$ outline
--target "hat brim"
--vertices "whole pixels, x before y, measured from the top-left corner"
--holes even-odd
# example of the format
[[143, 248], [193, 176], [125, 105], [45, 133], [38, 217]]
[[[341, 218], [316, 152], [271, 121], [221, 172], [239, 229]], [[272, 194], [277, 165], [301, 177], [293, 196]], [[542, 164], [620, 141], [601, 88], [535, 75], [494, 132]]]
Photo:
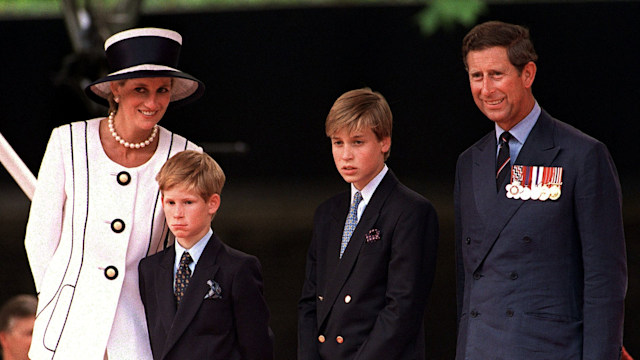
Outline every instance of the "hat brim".
[[109, 106], [107, 98], [111, 92], [110, 83], [113, 81], [142, 78], [170, 77], [174, 79], [171, 90], [171, 101], [172, 107], [184, 105], [193, 102], [203, 95], [205, 88], [204, 83], [189, 74], [174, 69], [170, 70], [165, 69], [161, 70], [140, 70], [128, 72], [114, 73], [93, 82], [85, 88], [85, 92], [90, 99], [102, 105]]

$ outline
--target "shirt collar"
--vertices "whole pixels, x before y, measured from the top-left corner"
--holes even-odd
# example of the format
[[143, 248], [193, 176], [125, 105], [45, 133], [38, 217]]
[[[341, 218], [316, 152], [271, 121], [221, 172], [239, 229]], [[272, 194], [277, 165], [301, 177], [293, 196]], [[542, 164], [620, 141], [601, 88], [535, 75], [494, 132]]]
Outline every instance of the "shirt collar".
[[176, 255], [175, 264], [179, 264], [180, 259], [184, 251], [188, 251], [188, 252], [193, 260], [193, 264], [197, 264], [198, 261], [204, 249], [211, 237], [213, 233], [211, 227], [208, 232], [195, 244], [188, 250], [181, 246], [177, 240], [175, 242], [175, 247]]
[[382, 170], [361, 190], [356, 189], [352, 182], [351, 187], [351, 199], [353, 199], [355, 192], [360, 191], [362, 198], [362, 202], [366, 205], [370, 200], [378, 186], [388, 171], [387, 165], [385, 164]]
[[[529, 114], [522, 120], [515, 125], [509, 132], [519, 143], [524, 144], [529, 134], [536, 123], [541, 111], [540, 105], [536, 101], [533, 108]], [[496, 122], [495, 129], [496, 143], [499, 143], [499, 137], [504, 131]]]

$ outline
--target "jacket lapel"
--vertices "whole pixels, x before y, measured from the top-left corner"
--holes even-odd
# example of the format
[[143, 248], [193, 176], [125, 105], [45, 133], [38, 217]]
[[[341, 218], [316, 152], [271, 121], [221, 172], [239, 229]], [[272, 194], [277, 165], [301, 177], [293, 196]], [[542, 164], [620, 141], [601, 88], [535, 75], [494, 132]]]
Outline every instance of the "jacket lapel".
[[[319, 325], [324, 322], [339, 293], [350, 275], [358, 257], [361, 248], [364, 243], [367, 232], [372, 229], [388, 196], [399, 181], [389, 169], [381, 182], [380, 182], [356, 227], [352, 235], [348, 245], [341, 259], [337, 260], [337, 265], [332, 277], [326, 280], [325, 299], [318, 308], [318, 313]], [[328, 253], [329, 259], [334, 258], [339, 259], [339, 246], [333, 255]], [[339, 239], [341, 242], [342, 230], [340, 229]], [[345, 219], [340, 222], [344, 225]], [[346, 212], [345, 211], [344, 216], [346, 220]], [[346, 205], [348, 210], [349, 204]]]
[[[474, 181], [484, 181], [475, 187], [476, 201], [486, 201], [486, 203], [478, 203], [478, 207], [483, 209], [482, 213], [486, 215], [484, 221], [487, 226], [478, 251], [478, 255], [474, 260], [472, 268], [474, 272], [486, 257], [502, 230], [520, 207], [524, 205], [526, 201], [515, 199], [506, 198], [506, 190], [500, 189], [496, 198], [485, 194], [495, 194], [495, 180], [490, 188], [487, 181], [478, 178], [486, 170], [479, 169], [480, 166], [491, 170], [491, 179], [495, 179], [493, 172], [495, 165], [495, 154], [492, 155], [493, 163], [488, 165], [488, 155], [484, 154], [492, 151], [486, 151], [489, 147], [485, 146], [484, 152], [480, 159], [479, 165], [474, 168]], [[543, 111], [524, 144], [514, 164], [529, 166], [550, 166], [558, 154], [559, 148], [555, 146], [554, 135], [554, 124], [548, 114]]]
[[350, 204], [350, 197], [349, 193], [345, 193], [345, 196], [341, 198], [331, 212], [332, 218], [331, 228], [327, 239], [323, 239], [322, 241], [327, 241], [326, 254], [326, 270], [327, 276], [333, 276], [334, 271], [338, 266], [340, 259], [339, 255], [341, 244], [343, 231]]
[[496, 145], [494, 132], [490, 132], [474, 149], [472, 154], [473, 158], [472, 183], [475, 203], [478, 209], [478, 213], [483, 217], [483, 223], [490, 223], [494, 215], [491, 213], [496, 207], [497, 196], [500, 194], [496, 192], [496, 176], [495, 172], [496, 154]]
[[222, 246], [222, 244], [218, 237], [214, 234], [206, 245], [191, 277], [186, 291], [181, 303], [178, 308], [173, 319], [171, 328], [167, 335], [163, 357], [168, 353], [182, 335], [197, 313], [209, 289], [207, 281], [213, 279], [219, 268], [216, 260]]
[[[158, 284], [158, 290], [156, 294], [157, 301], [156, 301], [159, 307], [159, 314], [161, 314], [161, 320], [165, 330], [165, 333], [169, 333], [171, 327], [176, 313], [175, 299], [173, 295], [173, 273], [175, 254], [175, 247], [171, 246], [164, 254], [160, 264], [160, 271], [156, 272], [156, 284]], [[172, 294], [169, 296], [165, 295], [167, 294]]]

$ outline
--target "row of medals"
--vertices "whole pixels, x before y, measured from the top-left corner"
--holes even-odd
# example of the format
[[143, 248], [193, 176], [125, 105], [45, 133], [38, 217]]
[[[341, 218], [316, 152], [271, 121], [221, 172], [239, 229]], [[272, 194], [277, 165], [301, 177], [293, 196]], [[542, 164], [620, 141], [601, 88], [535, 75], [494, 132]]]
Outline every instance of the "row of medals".
[[515, 181], [505, 186], [507, 198], [526, 200], [530, 199], [535, 200], [545, 201], [549, 199], [552, 200], [557, 200], [561, 194], [561, 184], [550, 184], [538, 185], [532, 184], [531, 188], [524, 186], [518, 181]]
[[511, 169], [511, 183], [505, 186], [507, 198], [513, 199], [546, 201], [547, 199], [556, 200], [561, 196], [562, 174], [562, 167], [533, 166], [513, 165]]

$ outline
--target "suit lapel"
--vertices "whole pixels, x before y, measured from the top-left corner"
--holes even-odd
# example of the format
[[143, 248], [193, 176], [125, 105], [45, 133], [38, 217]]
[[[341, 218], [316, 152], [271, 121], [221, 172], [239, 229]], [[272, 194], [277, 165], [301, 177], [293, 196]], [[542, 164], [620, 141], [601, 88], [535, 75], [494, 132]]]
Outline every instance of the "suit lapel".
[[[333, 274], [326, 282], [325, 299], [318, 308], [318, 314], [319, 324], [323, 323], [346, 281], [349, 277], [358, 257], [361, 248], [364, 243], [367, 232], [372, 229], [379, 216], [382, 207], [393, 188], [397, 185], [398, 181], [393, 172], [389, 169], [387, 173], [376, 189], [359, 222], [351, 237], [348, 245], [341, 259], [337, 261], [337, 265]], [[339, 246], [333, 255], [328, 253], [330, 259], [334, 258], [338, 259], [339, 255]], [[341, 242], [342, 228], [339, 231], [339, 238]], [[338, 223], [344, 224], [344, 220]], [[346, 220], [346, 212], [345, 211], [344, 216]], [[349, 204], [346, 205], [348, 211]]]
[[341, 198], [331, 212], [332, 218], [331, 228], [327, 239], [323, 239], [323, 241], [327, 241], [326, 254], [326, 267], [328, 276], [332, 276], [334, 269], [337, 268], [340, 261], [339, 255], [341, 244], [343, 231], [350, 204], [350, 197], [349, 193], [345, 193], [345, 196]]
[[[478, 203], [478, 207], [482, 209], [482, 213], [486, 215], [484, 221], [487, 225], [479, 250], [472, 267], [474, 271], [478, 268], [494, 244], [502, 230], [520, 207], [524, 205], [527, 201], [506, 198], [506, 190], [501, 189], [495, 197], [479, 193], [495, 194], [495, 180], [491, 188], [486, 181], [475, 187], [476, 201], [486, 201], [486, 203]], [[555, 146], [554, 135], [554, 124], [547, 113], [543, 111], [524, 144], [514, 164], [530, 166], [550, 166], [558, 154], [559, 148]], [[493, 172], [495, 165], [495, 154], [492, 155], [493, 162], [488, 164], [488, 156], [484, 154], [479, 157], [481, 163], [474, 168], [474, 180], [483, 181], [478, 177], [486, 171], [478, 168], [480, 166], [491, 169], [491, 179], [495, 179]], [[489, 146], [485, 146], [484, 153], [491, 152], [486, 150]]]
[[[175, 247], [172, 246], [165, 251], [160, 263], [160, 271], [156, 272], [156, 284], [158, 284], [158, 290], [156, 293], [157, 303], [159, 307], [159, 314], [161, 314], [161, 320], [165, 330], [165, 333], [169, 333], [171, 327], [176, 313], [175, 299], [173, 295], [173, 282], [174, 278], [173, 273], [175, 254]], [[171, 294], [168, 297], [167, 294]]]
[[496, 209], [496, 204], [498, 193], [496, 191], [496, 177], [495, 173], [496, 153], [496, 145], [494, 131], [485, 137], [473, 150], [473, 156], [472, 185], [474, 190], [475, 202], [479, 213], [483, 218], [483, 223], [489, 223], [493, 218], [492, 210]]
[[218, 237], [214, 234], [206, 245], [191, 277], [187, 289], [180, 305], [177, 310], [173, 319], [171, 328], [167, 335], [163, 357], [168, 353], [182, 335], [197, 313], [209, 289], [207, 281], [213, 279], [219, 268], [217, 261], [217, 257], [220, 251], [222, 244]]

